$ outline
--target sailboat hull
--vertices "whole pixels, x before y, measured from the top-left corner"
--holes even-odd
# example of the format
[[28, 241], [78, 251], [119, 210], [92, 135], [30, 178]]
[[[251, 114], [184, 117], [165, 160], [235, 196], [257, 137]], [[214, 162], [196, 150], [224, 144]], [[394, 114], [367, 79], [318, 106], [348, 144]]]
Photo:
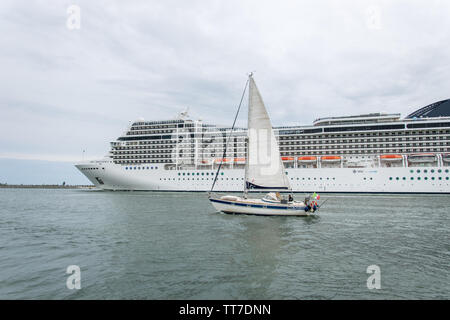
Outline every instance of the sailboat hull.
[[266, 203], [260, 200], [254, 199], [225, 200], [223, 199], [210, 198], [211, 203], [217, 210], [225, 213], [238, 214], [258, 215], [275, 216], [308, 216], [314, 214], [310, 212], [305, 212], [305, 204], [285, 204], [277, 203], [279, 204]]

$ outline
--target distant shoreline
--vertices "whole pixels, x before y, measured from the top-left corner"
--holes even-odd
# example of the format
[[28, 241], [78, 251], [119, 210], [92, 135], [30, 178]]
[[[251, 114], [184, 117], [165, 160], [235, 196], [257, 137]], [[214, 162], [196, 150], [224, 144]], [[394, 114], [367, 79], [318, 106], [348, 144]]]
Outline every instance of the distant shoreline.
[[93, 185], [53, 185], [47, 184], [37, 185], [17, 184], [0, 184], [0, 188], [17, 188], [38, 189], [94, 189], [97, 188]]

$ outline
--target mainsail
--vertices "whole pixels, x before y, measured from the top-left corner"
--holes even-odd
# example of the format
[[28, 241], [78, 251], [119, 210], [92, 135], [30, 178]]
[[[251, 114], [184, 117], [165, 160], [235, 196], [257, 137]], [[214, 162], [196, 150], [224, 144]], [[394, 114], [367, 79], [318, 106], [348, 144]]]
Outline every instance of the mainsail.
[[291, 190], [289, 180], [285, 173], [285, 169], [281, 159], [279, 149], [265, 105], [253, 79], [252, 74], [249, 77], [249, 99], [248, 122], [248, 135], [247, 158], [245, 176], [245, 189], [258, 190]]

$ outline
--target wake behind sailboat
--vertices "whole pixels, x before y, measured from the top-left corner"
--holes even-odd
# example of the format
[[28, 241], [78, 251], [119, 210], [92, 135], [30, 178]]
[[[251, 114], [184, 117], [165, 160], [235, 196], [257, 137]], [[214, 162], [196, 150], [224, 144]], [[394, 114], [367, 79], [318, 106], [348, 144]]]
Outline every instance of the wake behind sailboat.
[[[261, 96], [251, 73], [247, 83], [249, 87], [248, 128], [247, 156], [245, 170], [245, 181], [243, 197], [229, 195], [220, 197], [215, 197], [210, 195], [209, 199], [214, 207], [218, 210], [227, 213], [235, 213], [261, 215], [301, 216], [310, 215], [319, 208], [314, 194], [303, 201], [294, 201], [289, 179], [286, 175], [284, 165], [281, 158], [278, 144], [275, 137], [269, 117]], [[260, 199], [248, 199], [248, 192], [270, 192]], [[221, 167], [220, 164], [211, 189], [212, 192]], [[288, 196], [281, 195], [280, 192], [288, 192]], [[235, 123], [240, 108], [240, 104], [234, 122]], [[223, 159], [225, 159], [226, 150], [225, 148]]]

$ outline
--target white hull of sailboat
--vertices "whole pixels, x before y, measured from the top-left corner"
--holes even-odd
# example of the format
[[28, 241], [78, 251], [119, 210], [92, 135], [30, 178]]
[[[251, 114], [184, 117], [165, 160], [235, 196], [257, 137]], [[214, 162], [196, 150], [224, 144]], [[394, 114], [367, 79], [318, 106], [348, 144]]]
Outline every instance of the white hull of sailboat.
[[289, 204], [278, 204], [264, 203], [260, 200], [256, 199], [240, 200], [233, 201], [213, 198], [210, 198], [211, 203], [217, 210], [225, 213], [240, 214], [256, 215], [277, 216], [308, 216], [314, 214], [311, 212], [305, 212], [305, 205], [302, 203], [297, 205]]

